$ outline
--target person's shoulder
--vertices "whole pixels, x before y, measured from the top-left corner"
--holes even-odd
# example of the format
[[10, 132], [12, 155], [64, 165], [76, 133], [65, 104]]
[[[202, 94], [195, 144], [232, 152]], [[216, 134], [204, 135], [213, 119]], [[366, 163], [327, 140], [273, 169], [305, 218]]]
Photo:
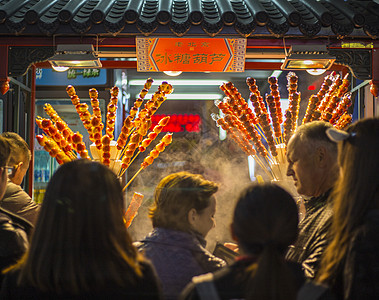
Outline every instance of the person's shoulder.
[[28, 232], [33, 228], [33, 226], [30, 222], [23, 218], [5, 209], [0, 207], [0, 224], [4, 224], [6, 223], [11, 226], [14, 227], [20, 228], [25, 231]]
[[193, 252], [193, 254], [196, 260], [202, 268], [203, 269], [207, 272], [215, 271], [226, 266], [226, 262], [222, 259], [214, 255], [204, 248], [202, 252], [197, 252], [199, 251]]
[[184, 300], [192, 300], [199, 299], [198, 293], [196, 287], [201, 285], [205, 287], [208, 291], [210, 283], [211, 284], [213, 284], [214, 274], [212, 273], [207, 273], [202, 275], [194, 276], [191, 281], [191, 282], [187, 284], [187, 285], [182, 292], [180, 297], [179, 298], [179, 299]]
[[306, 283], [305, 283], [299, 291], [297, 295], [297, 299], [300, 300], [337, 300], [337, 299], [333, 292], [327, 286], [318, 284], [310, 281]]
[[16, 197], [18, 198], [30, 200], [31, 198], [22, 188], [21, 186], [16, 184], [9, 180], [7, 182], [6, 190], [4, 195], [2, 201], [6, 201], [8, 199], [6, 198]]

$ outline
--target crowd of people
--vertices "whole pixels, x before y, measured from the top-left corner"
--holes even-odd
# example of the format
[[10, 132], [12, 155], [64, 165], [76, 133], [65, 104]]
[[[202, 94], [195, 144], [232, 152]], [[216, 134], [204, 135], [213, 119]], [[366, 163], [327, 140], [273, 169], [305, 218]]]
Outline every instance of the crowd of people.
[[226, 243], [235, 256], [234, 262], [227, 262], [206, 249], [206, 236], [215, 225], [218, 185], [199, 174], [181, 172], [167, 175], [157, 185], [149, 212], [153, 230], [141, 241], [133, 241], [124, 223], [125, 201], [119, 180], [111, 170], [102, 164], [85, 160], [76, 160], [60, 166], [49, 181], [42, 206], [35, 204], [20, 186], [30, 164], [30, 151], [25, 141], [15, 133], [3, 133], [0, 137], [0, 299], [190, 299], [268, 299], [272, 300], [311, 299], [328, 300], [379, 299], [379, 125], [379, 118], [365, 118], [354, 123], [344, 130], [336, 130], [328, 122], [316, 121], [299, 126], [287, 145], [288, 176], [292, 177], [297, 191], [303, 198], [306, 211], [304, 218], [299, 221], [298, 207], [291, 194], [275, 183], [253, 183], [237, 195], [230, 231], [234, 243]]

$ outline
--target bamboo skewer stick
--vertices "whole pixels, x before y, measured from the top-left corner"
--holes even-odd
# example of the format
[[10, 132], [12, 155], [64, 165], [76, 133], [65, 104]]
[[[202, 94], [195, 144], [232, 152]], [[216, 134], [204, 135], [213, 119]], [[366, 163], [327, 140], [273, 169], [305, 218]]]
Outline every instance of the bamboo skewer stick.
[[118, 178], [122, 177], [125, 172], [126, 172], [127, 168], [122, 168], [124, 169], [121, 169], [119, 173], [121, 173], [117, 176]]
[[[274, 173], [271, 167], [270, 170], [270, 171], [274, 180], [278, 180], [278, 179]], [[265, 156], [267, 164], [270, 166], [274, 165], [273, 164], [273, 162], [270, 163], [266, 157]]]
[[128, 182], [124, 187], [122, 190], [124, 192], [126, 189], [137, 176], [143, 169], [142, 166], [137, 172]]
[[141, 152], [142, 151], [138, 151], [134, 157], [132, 159], [129, 164], [129, 167], [131, 165], [136, 158]]
[[272, 174], [270, 174], [270, 172], [268, 170], [260, 160], [258, 157], [259, 156], [252, 156], [254, 159], [268, 176], [274, 179]]
[[[127, 148], [127, 142], [126, 144], [122, 150], [122, 151], [119, 158], [118, 159], [118, 160], [122, 159], [123, 156]], [[129, 132], [127, 136], [127, 138], [132, 134], [135, 129], [135, 127], [133, 127]]]

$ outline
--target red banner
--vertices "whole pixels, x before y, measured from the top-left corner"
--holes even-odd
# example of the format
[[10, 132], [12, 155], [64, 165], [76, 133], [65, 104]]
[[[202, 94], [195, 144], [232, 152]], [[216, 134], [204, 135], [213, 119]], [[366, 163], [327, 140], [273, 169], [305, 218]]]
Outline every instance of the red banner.
[[244, 68], [246, 49], [246, 39], [240, 38], [233, 39], [231, 38], [152, 38], [136, 37], [137, 55], [137, 70], [143, 72], [173, 71], [196, 72], [202, 72], [206, 71], [215, 72], [243, 72]]

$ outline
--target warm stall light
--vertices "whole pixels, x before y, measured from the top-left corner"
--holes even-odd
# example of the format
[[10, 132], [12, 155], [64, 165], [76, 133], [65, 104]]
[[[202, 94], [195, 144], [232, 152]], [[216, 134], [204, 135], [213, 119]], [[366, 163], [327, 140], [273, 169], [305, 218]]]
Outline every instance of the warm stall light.
[[[170, 80], [169, 82], [174, 88], [177, 86], [218, 86], [224, 83], [230, 81], [225, 79], [211, 80], [192, 80], [194, 79], [184, 80], [179, 79], [177, 80]], [[129, 85], [132, 86], [142, 86], [145, 84], [146, 80], [142, 80], [136, 79], [138, 80], [130, 80]], [[167, 79], [154, 79], [153, 86], [155, 85], [156, 86], [160, 85], [162, 81], [167, 81]]]
[[[178, 94], [172, 93], [167, 96], [167, 100], [209, 100], [222, 99], [223, 96], [220, 94]], [[152, 96], [152, 94], [148, 94], [144, 97], [149, 100]], [[138, 98], [140, 94], [136, 94], [134, 98]]]
[[164, 71], [162, 72], [169, 76], [178, 76], [183, 73], [182, 72], [182, 71]]
[[52, 65], [52, 68], [57, 72], [64, 72], [68, 70], [70, 68], [68, 67], [60, 66], [56, 66]]
[[336, 57], [330, 55], [325, 45], [293, 45], [290, 50], [286, 57], [284, 62], [281, 67], [282, 70], [295, 70], [318, 69], [324, 69], [326, 70], [330, 68], [336, 59]]
[[310, 74], [315, 76], [320, 75], [326, 72], [326, 69], [307, 69], [306, 71]]
[[101, 64], [100, 60], [96, 55], [92, 44], [79, 44], [69, 45], [58, 45], [56, 50], [55, 55], [48, 60], [53, 67], [59, 67], [82, 68], [101, 68]]
[[282, 71], [278, 70], [274, 70], [276, 71], [273, 71], [271, 75], [268, 77], [276, 77], [277, 78], [281, 75]]

